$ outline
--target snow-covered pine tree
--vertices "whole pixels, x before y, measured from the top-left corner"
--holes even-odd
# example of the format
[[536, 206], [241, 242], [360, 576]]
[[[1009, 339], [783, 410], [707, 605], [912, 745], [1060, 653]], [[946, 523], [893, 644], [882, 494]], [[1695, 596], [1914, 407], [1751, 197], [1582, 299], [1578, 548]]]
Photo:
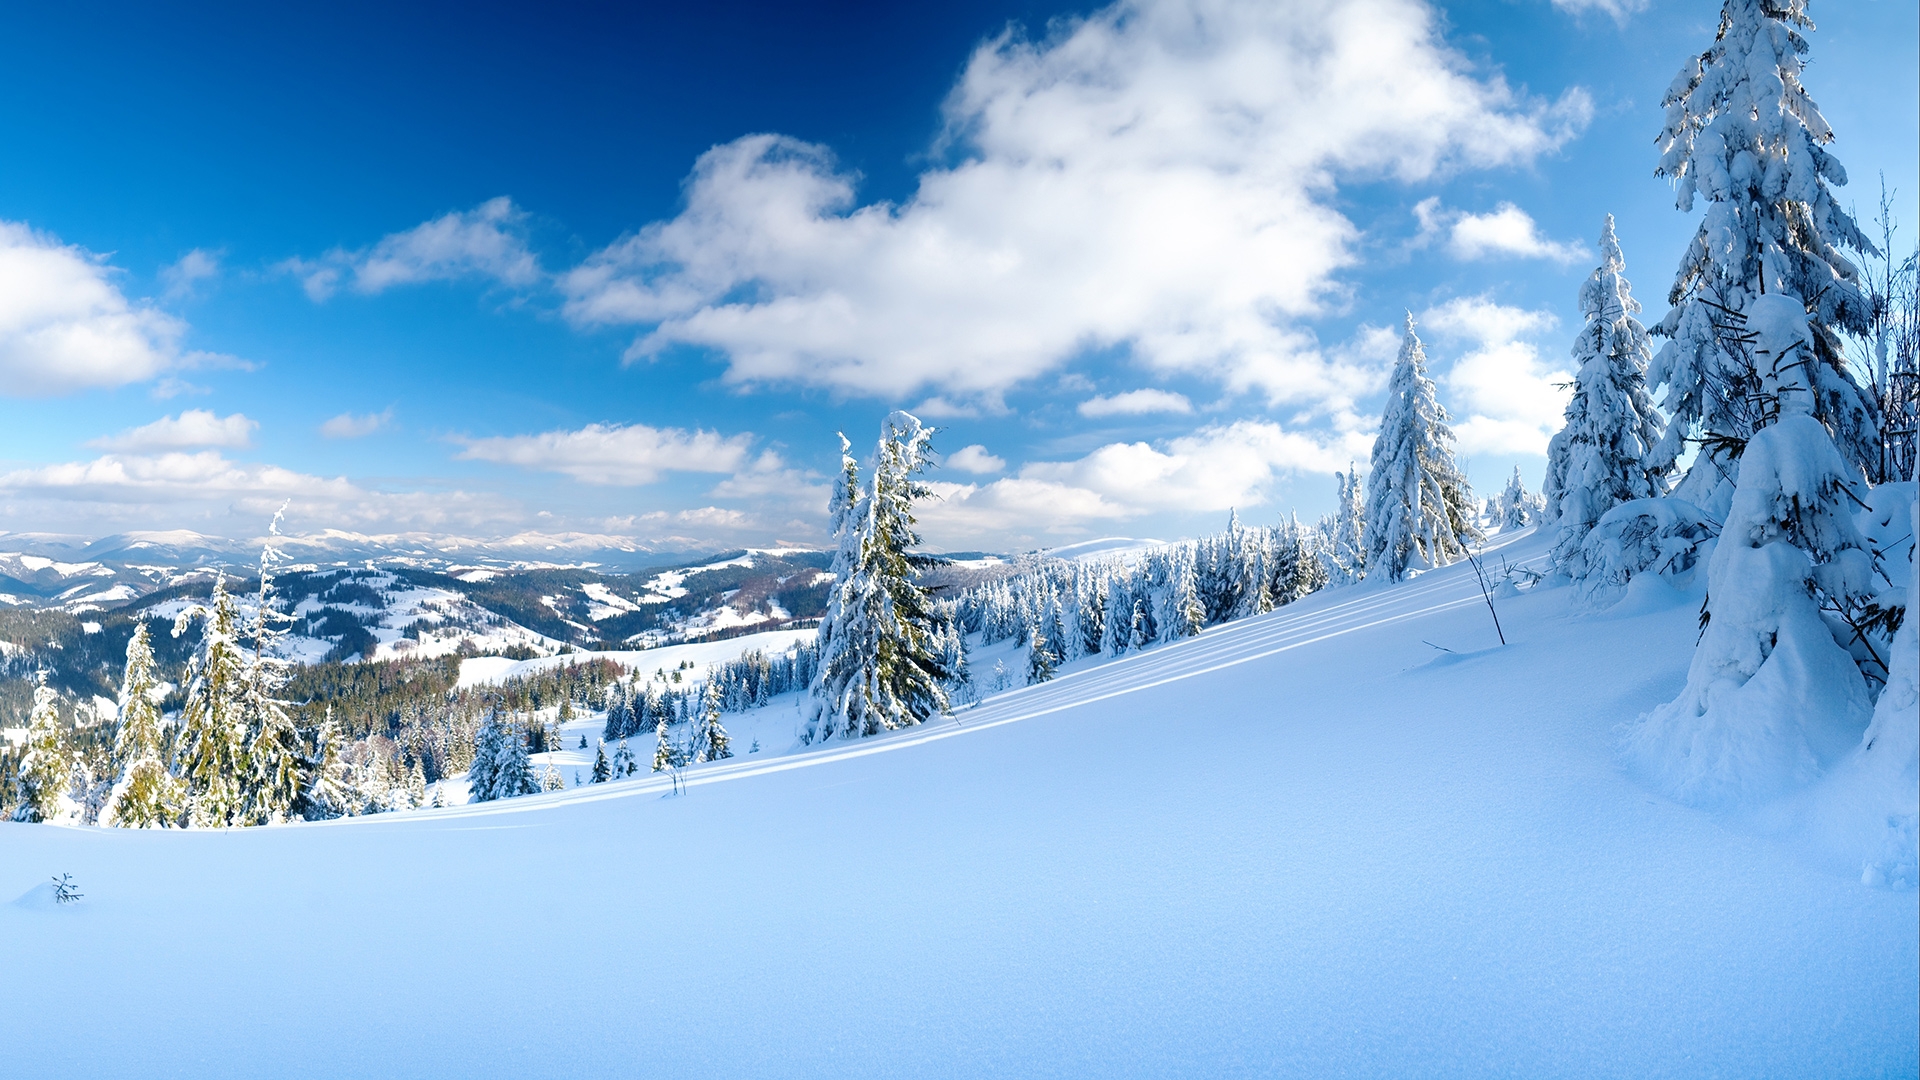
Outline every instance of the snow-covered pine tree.
[[1106, 639], [1104, 652], [1111, 656], [1121, 656], [1133, 645], [1133, 615], [1135, 604], [1132, 579], [1129, 575], [1119, 574], [1112, 578], [1108, 585], [1105, 618]]
[[1545, 502], [1543, 497], [1527, 490], [1520, 470], [1517, 464], [1497, 501], [1498, 518], [1497, 523], [1502, 530], [1512, 530], [1539, 523], [1545, 510]]
[[624, 779], [633, 776], [637, 771], [637, 763], [634, 755], [626, 739], [622, 738], [619, 742], [611, 763], [611, 774], [614, 779]]
[[613, 767], [606, 754], [604, 740], [597, 744], [595, 760], [591, 769], [589, 783], [603, 783], [613, 778]]
[[222, 577], [217, 577], [207, 605], [191, 605], [176, 618], [172, 633], [179, 638], [195, 618], [202, 623], [201, 640], [191, 659], [175, 772], [185, 784], [189, 823], [197, 827], [218, 827], [236, 824], [245, 808], [250, 764], [246, 753], [250, 734], [241, 699], [247, 680], [246, 654], [240, 639], [238, 613]]
[[1030, 686], [1050, 680], [1055, 676], [1056, 659], [1042, 630], [1034, 629], [1028, 643], [1028, 661], [1026, 675], [1026, 685]]
[[475, 759], [468, 772], [472, 802], [490, 801], [539, 792], [541, 786], [533, 773], [528, 753], [526, 737], [519, 725], [504, 717], [496, 707], [488, 715], [475, 735]]
[[1871, 709], [1868, 683], [1823, 616], [1822, 608], [1848, 609], [1873, 592], [1873, 560], [1853, 521], [1860, 471], [1839, 453], [1828, 430], [1813, 416], [1814, 336], [1799, 300], [1778, 292], [1752, 298], [1746, 310], [1760, 392], [1779, 419], [1750, 438], [1739, 461], [1738, 484], [1710, 566], [1704, 625], [1681, 697], [1645, 715], [1630, 733], [1627, 753], [1640, 770], [1673, 797], [1696, 803], [1731, 803], [1769, 795], [1813, 779], [1822, 767], [1857, 740]]
[[1726, 512], [1739, 443], [1766, 421], [1757, 411], [1751, 375], [1723, 343], [1729, 314], [1747, 312], [1756, 297], [1773, 292], [1812, 299], [1811, 415], [1827, 425], [1846, 460], [1863, 466], [1877, 457], [1878, 407], [1843, 368], [1837, 331], [1865, 332], [1871, 321], [1870, 305], [1856, 284], [1859, 273], [1841, 250], [1875, 253], [1875, 247], [1834, 199], [1829, 185], [1845, 185], [1846, 171], [1825, 148], [1834, 134], [1799, 79], [1809, 44], [1800, 32], [1813, 29], [1805, 0], [1726, 0], [1713, 46], [1687, 63], [1667, 91], [1658, 175], [1674, 182], [1679, 210], [1691, 213], [1697, 195], [1708, 201], [1704, 218], [1678, 269], [1668, 300], [1674, 306], [1653, 332], [1669, 339], [1649, 366], [1648, 383], [1666, 387], [1663, 403], [1672, 420], [1647, 461], [1657, 471], [1669, 470], [1696, 433], [1706, 440], [1701, 454], [1674, 492], [1717, 517]]
[[1365, 522], [1361, 482], [1357, 471], [1350, 462], [1348, 472], [1335, 474], [1338, 487], [1338, 506], [1328, 527], [1329, 541], [1321, 555], [1331, 584], [1349, 584], [1362, 579], [1366, 572], [1366, 554]]
[[274, 586], [274, 567], [281, 555], [271, 544], [276, 537], [284, 506], [273, 518], [259, 564], [259, 584], [250, 632], [251, 648], [237, 702], [248, 739], [246, 758], [249, 770], [243, 781], [244, 803], [239, 819], [248, 824], [276, 823], [295, 817], [313, 767], [286, 703], [278, 696], [289, 680], [291, 663], [276, 654], [276, 649], [294, 618], [280, 610]]
[[160, 710], [153, 699], [158, 685], [149, 631], [145, 621], [137, 621], [126, 650], [126, 660], [118, 702], [119, 723], [113, 757], [119, 773], [103, 823], [112, 826], [138, 828], [164, 827], [176, 824], [180, 811], [181, 789], [163, 759]]
[[730, 737], [721, 722], [724, 701], [717, 682], [710, 679], [704, 694], [700, 714], [694, 725], [694, 763], [722, 760], [733, 756], [730, 747]]
[[34, 690], [33, 705], [29, 718], [25, 751], [15, 776], [16, 802], [13, 819], [22, 822], [46, 822], [55, 820], [61, 810], [61, 799], [69, 789], [73, 765], [72, 754], [65, 748], [59, 723], [56, 691], [46, 684], [44, 672]]
[[1473, 523], [1474, 507], [1469, 485], [1455, 463], [1448, 414], [1438, 402], [1435, 385], [1426, 373], [1425, 353], [1410, 312], [1406, 316], [1403, 343], [1389, 385], [1381, 427], [1373, 449], [1365, 509], [1368, 576], [1400, 581], [1411, 566], [1435, 567], [1448, 564], [1465, 553], [1466, 543], [1481, 536]]
[[1198, 634], [1204, 625], [1204, 609], [1200, 601], [1197, 573], [1194, 561], [1190, 556], [1178, 559], [1173, 571], [1171, 587], [1166, 592], [1165, 609], [1160, 621], [1165, 633], [1172, 638], [1186, 638]]
[[313, 779], [305, 791], [300, 812], [305, 820], [325, 820], [359, 812], [359, 804], [352, 789], [349, 765], [341, 759], [340, 746], [342, 739], [329, 705], [326, 714], [315, 735]]
[[676, 753], [669, 736], [669, 726], [663, 713], [656, 726], [656, 748], [651, 767], [653, 772], [657, 772], [675, 767], [679, 764]]
[[897, 410], [887, 417], [875, 453], [870, 487], [863, 494], [847, 440], [842, 436], [843, 468], [829, 507], [837, 542], [833, 590], [819, 632], [820, 667], [811, 691], [810, 713], [802, 733], [802, 742], [861, 737], [918, 723], [948, 707], [930, 602], [917, 582], [921, 572], [939, 561], [919, 553], [912, 504], [929, 493], [917, 476], [930, 465], [932, 432], [910, 414]]
[[427, 786], [424, 771], [420, 760], [416, 758], [410, 767], [406, 785], [410, 805], [417, 808], [427, 804]]
[[1553, 561], [1575, 581], [1585, 580], [1586, 566], [1580, 550], [1587, 535], [1607, 511], [1626, 501], [1663, 496], [1667, 489], [1666, 472], [1649, 461], [1666, 428], [1646, 383], [1652, 348], [1646, 328], [1634, 317], [1641, 309], [1624, 274], [1624, 260], [1609, 213], [1600, 236], [1601, 263], [1581, 286], [1578, 300], [1585, 320], [1571, 352], [1577, 368], [1563, 428], [1549, 443], [1545, 520], [1559, 525]]

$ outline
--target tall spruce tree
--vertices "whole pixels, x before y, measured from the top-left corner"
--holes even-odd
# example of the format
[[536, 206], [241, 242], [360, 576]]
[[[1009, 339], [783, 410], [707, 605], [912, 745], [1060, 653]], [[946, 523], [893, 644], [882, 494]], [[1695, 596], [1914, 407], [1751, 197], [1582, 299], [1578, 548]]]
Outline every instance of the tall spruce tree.
[[1465, 544], [1481, 536], [1473, 523], [1474, 505], [1470, 487], [1454, 461], [1449, 416], [1438, 401], [1435, 385], [1427, 375], [1424, 348], [1407, 313], [1403, 342], [1389, 385], [1381, 428], [1373, 449], [1365, 510], [1368, 576], [1398, 582], [1411, 567], [1435, 567], [1448, 564], [1465, 553]]
[[217, 577], [208, 604], [189, 607], [176, 618], [172, 633], [179, 638], [196, 618], [201, 622], [201, 639], [191, 659], [180, 737], [178, 741], [176, 773], [185, 783], [189, 823], [197, 827], [220, 827], [238, 823], [246, 805], [245, 778], [251, 769], [247, 753], [250, 734], [241, 698], [247, 679], [246, 654], [240, 638], [237, 609], [222, 577]]
[[179, 818], [182, 787], [171, 774], [163, 757], [160, 713], [154, 698], [158, 683], [149, 632], [145, 621], [137, 621], [127, 646], [123, 680], [118, 699], [119, 722], [113, 758], [119, 773], [103, 823], [116, 827], [143, 828], [172, 826]]
[[64, 744], [59, 721], [56, 690], [46, 684], [44, 673], [34, 690], [33, 705], [29, 718], [25, 751], [15, 775], [16, 803], [13, 819], [24, 822], [52, 822], [60, 814], [62, 797], [67, 794], [73, 771], [73, 757]]
[[1604, 513], [1625, 501], [1662, 496], [1667, 490], [1665, 470], [1649, 462], [1666, 426], [1648, 390], [1646, 375], [1651, 356], [1649, 333], [1634, 316], [1641, 310], [1624, 275], [1624, 260], [1609, 213], [1600, 236], [1601, 263], [1581, 286], [1578, 300], [1585, 320], [1572, 350], [1577, 369], [1563, 429], [1549, 442], [1545, 519], [1558, 524], [1554, 563], [1576, 581], [1585, 578], [1586, 568], [1580, 547]]
[[918, 583], [921, 573], [940, 561], [915, 551], [921, 539], [915, 530], [914, 503], [929, 493], [918, 477], [930, 464], [932, 431], [907, 412], [895, 411], [887, 417], [874, 455], [870, 487], [862, 490], [857, 466], [842, 435], [843, 468], [829, 507], [837, 542], [833, 590], [819, 632], [820, 667], [811, 691], [810, 714], [802, 733], [803, 742], [862, 737], [915, 724], [948, 708], [936, 626], [929, 599]]
[[1346, 473], [1336, 473], [1338, 503], [1336, 511], [1327, 527], [1328, 541], [1320, 554], [1331, 584], [1347, 584], [1363, 579], [1366, 571], [1366, 548], [1364, 502], [1360, 477], [1351, 462]]
[[1702, 452], [1674, 493], [1719, 517], [1731, 499], [1735, 459], [1744, 440], [1766, 422], [1752, 372], [1740, 350], [1727, 348], [1726, 324], [1761, 295], [1786, 292], [1804, 300], [1812, 312], [1811, 414], [1828, 427], [1845, 458], [1863, 467], [1877, 458], [1878, 408], [1845, 371], [1837, 331], [1865, 332], [1873, 319], [1870, 304], [1857, 285], [1858, 272], [1842, 250], [1876, 253], [1875, 247], [1834, 199], [1830, 186], [1846, 184], [1846, 171], [1826, 149], [1835, 135], [1799, 79], [1809, 46], [1801, 31], [1813, 29], [1805, 0], [1725, 0], [1713, 46], [1687, 63], [1667, 91], [1658, 174], [1674, 182], [1678, 209], [1691, 213], [1697, 195], [1708, 202], [1703, 220], [1682, 260], [1668, 298], [1673, 307], [1653, 332], [1669, 339], [1649, 366], [1649, 383], [1666, 387], [1663, 402], [1672, 422], [1650, 453], [1649, 466], [1663, 472], [1673, 466], [1690, 437], [1705, 439]]
[[[248, 630], [251, 649], [237, 701], [248, 738], [243, 821], [248, 824], [276, 823], [296, 817], [314, 768], [290, 711], [290, 703], [278, 697], [290, 678], [292, 664], [276, 652], [294, 617], [280, 610], [274, 584], [274, 566], [281, 556], [270, 540], [262, 550], [254, 612]], [[281, 514], [276, 513], [269, 530], [270, 538], [277, 538]]]

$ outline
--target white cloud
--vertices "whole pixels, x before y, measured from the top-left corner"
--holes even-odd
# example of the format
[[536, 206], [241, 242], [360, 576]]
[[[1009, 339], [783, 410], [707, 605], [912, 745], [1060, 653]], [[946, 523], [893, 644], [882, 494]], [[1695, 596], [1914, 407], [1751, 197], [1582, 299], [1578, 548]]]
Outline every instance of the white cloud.
[[1091, 418], [1125, 415], [1139, 415], [1168, 412], [1186, 414], [1192, 411], [1191, 402], [1182, 394], [1155, 389], [1142, 389], [1109, 396], [1097, 396], [1081, 403], [1077, 408], [1080, 415]]
[[1588, 254], [1580, 244], [1555, 242], [1542, 236], [1531, 216], [1512, 202], [1500, 202], [1491, 213], [1479, 215], [1444, 209], [1436, 196], [1417, 203], [1414, 209], [1422, 228], [1417, 244], [1424, 244], [1443, 231], [1447, 232], [1449, 253], [1462, 260], [1474, 260], [1504, 255], [1528, 258], [1541, 258], [1565, 264], [1578, 260]]
[[711, 431], [655, 428], [644, 425], [613, 425], [591, 424], [577, 431], [560, 430], [531, 435], [456, 440], [465, 447], [458, 457], [512, 465], [529, 470], [561, 473], [585, 483], [605, 485], [640, 485], [652, 483], [665, 471], [718, 473], [739, 471], [748, 461], [753, 436], [747, 434], [725, 437]]
[[526, 215], [505, 196], [493, 198], [469, 211], [449, 213], [402, 232], [388, 235], [370, 248], [352, 252], [336, 249], [317, 261], [293, 259], [281, 267], [299, 277], [308, 295], [317, 302], [327, 299], [346, 281], [358, 293], [375, 294], [393, 286], [474, 277], [491, 278], [508, 286], [523, 287], [541, 280], [539, 264], [527, 246], [524, 227]]
[[800, 382], [895, 398], [925, 387], [951, 398], [988, 400], [1090, 348], [1125, 346], [1150, 369], [1207, 373], [1235, 390], [1259, 389], [1274, 400], [1340, 408], [1364, 388], [1366, 376], [1323, 354], [1294, 320], [1319, 311], [1338, 271], [1354, 262], [1355, 227], [1333, 206], [1337, 182], [1348, 177], [1420, 180], [1447, 170], [1522, 162], [1559, 145], [1587, 120], [1589, 100], [1577, 90], [1552, 105], [1520, 97], [1496, 75], [1480, 77], [1439, 36], [1435, 11], [1420, 0], [1233, 2], [1226, 0], [1126, 0], [1035, 43], [1008, 32], [977, 50], [947, 101], [944, 145], [964, 160], [925, 172], [907, 202], [858, 204], [852, 176], [822, 147], [774, 135], [751, 135], [703, 154], [688, 181], [686, 210], [609, 246], [563, 277], [567, 316], [581, 326], [637, 324], [648, 328], [628, 354], [641, 359], [682, 343], [724, 351], [731, 382]]
[[1272, 485], [1287, 474], [1330, 474], [1371, 450], [1371, 436], [1353, 432], [1322, 438], [1286, 429], [1270, 421], [1243, 420], [1228, 425], [1208, 427], [1157, 446], [1142, 442], [1108, 444], [1075, 461], [1029, 463], [1014, 476], [983, 484], [931, 483], [938, 500], [928, 503], [919, 517], [931, 542], [943, 547], [991, 536], [1076, 533], [1092, 523], [1123, 520], [1158, 512], [1193, 513], [1252, 507], [1266, 503]]
[[58, 516], [79, 517], [95, 526], [110, 525], [148, 529], [214, 517], [242, 519], [249, 536], [285, 502], [291, 498], [290, 529], [317, 529], [400, 524], [429, 528], [514, 522], [521, 517], [519, 510], [496, 496], [461, 492], [389, 492], [364, 488], [343, 477], [329, 478], [300, 473], [277, 465], [234, 462], [213, 449], [193, 453], [109, 454], [90, 461], [61, 463], [0, 473], [0, 496], [12, 512], [42, 520]]
[[220, 418], [210, 410], [185, 410], [176, 417], [165, 417], [145, 425], [125, 430], [115, 435], [88, 441], [87, 446], [107, 450], [139, 453], [205, 447], [245, 449], [251, 445], [252, 434], [259, 426], [257, 422], [239, 413]]
[[394, 410], [390, 407], [381, 412], [359, 415], [349, 412], [340, 414], [328, 419], [320, 425], [319, 430], [324, 437], [334, 439], [348, 439], [364, 437], [375, 433], [390, 425]]
[[150, 306], [129, 302], [112, 279], [113, 272], [103, 258], [35, 231], [25, 224], [0, 221], [0, 394], [17, 397], [42, 397], [92, 388], [113, 387], [156, 378], [184, 361], [178, 345], [187, 328], [183, 322]]
[[193, 248], [174, 263], [161, 270], [160, 277], [166, 288], [165, 296], [175, 299], [191, 295], [200, 282], [219, 277], [222, 252]]
[[1649, 0], [1552, 0], [1553, 7], [1578, 15], [1588, 11], [1599, 11], [1610, 15], [1617, 24], [1624, 24], [1630, 15], [1646, 10], [1649, 5]]
[[1477, 346], [1454, 361], [1443, 380], [1451, 396], [1450, 410], [1464, 418], [1453, 425], [1461, 453], [1544, 454], [1549, 439], [1562, 425], [1570, 391], [1554, 384], [1569, 382], [1571, 373], [1548, 367], [1535, 344], [1524, 338], [1553, 329], [1558, 322], [1551, 313], [1501, 305], [1483, 297], [1458, 298], [1426, 313], [1421, 320], [1426, 329], [1472, 341]]
[[1006, 460], [988, 452], [983, 445], [973, 444], [946, 456], [944, 464], [948, 467], [975, 474], [990, 474], [1002, 471], [1006, 466]]

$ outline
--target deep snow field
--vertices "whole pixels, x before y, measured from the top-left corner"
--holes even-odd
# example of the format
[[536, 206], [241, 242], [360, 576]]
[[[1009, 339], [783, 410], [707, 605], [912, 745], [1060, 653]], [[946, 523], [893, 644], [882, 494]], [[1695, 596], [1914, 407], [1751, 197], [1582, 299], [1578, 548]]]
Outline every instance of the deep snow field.
[[[906, 733], [792, 755], [790, 718], [766, 752], [687, 770], [683, 794], [658, 776], [494, 803], [237, 832], [147, 832], [0, 824], [0, 1074], [8, 1076], [353, 1077], [769, 1076], [773, 1077], [1912, 1076], [1920, 1068], [1920, 911], [1915, 892], [1862, 886], [1858, 853], [1819, 839], [1793, 801], [1746, 815], [1697, 811], [1652, 794], [1616, 764], [1617, 727], [1680, 691], [1701, 598], [1652, 581], [1608, 613], [1577, 611], [1569, 589], [1543, 589], [1500, 600], [1503, 649], [1467, 565], [1387, 588], [1340, 588], [1181, 643], [1086, 665]], [[790, 707], [726, 718], [737, 748]], [[69, 872], [86, 898], [55, 907], [43, 883]], [[1524, 532], [1494, 556], [1539, 561], [1545, 543]]]

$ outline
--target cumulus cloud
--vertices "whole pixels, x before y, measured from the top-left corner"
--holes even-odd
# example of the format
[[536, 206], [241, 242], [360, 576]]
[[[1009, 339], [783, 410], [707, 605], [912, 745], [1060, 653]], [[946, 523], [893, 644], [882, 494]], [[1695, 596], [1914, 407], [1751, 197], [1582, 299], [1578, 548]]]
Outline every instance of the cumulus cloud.
[[1273, 483], [1287, 475], [1304, 473], [1329, 475], [1370, 450], [1372, 437], [1357, 432], [1320, 436], [1285, 429], [1269, 420], [1242, 420], [1225, 426], [1211, 426], [1157, 445], [1141, 442], [1107, 444], [1074, 461], [1028, 463], [1014, 476], [983, 484], [931, 483], [938, 499], [927, 504], [920, 517], [930, 539], [943, 546], [1000, 534], [1074, 533], [1093, 523], [1118, 521], [1158, 512], [1193, 513], [1259, 506], [1267, 500]]
[[645, 359], [678, 344], [712, 348], [726, 355], [731, 382], [803, 382], [894, 398], [927, 388], [955, 401], [987, 400], [1092, 348], [1124, 346], [1149, 369], [1209, 374], [1234, 390], [1261, 390], [1272, 400], [1338, 408], [1362, 390], [1368, 378], [1323, 353], [1295, 320], [1319, 311], [1339, 270], [1353, 263], [1356, 229], [1334, 206], [1337, 182], [1350, 177], [1418, 181], [1448, 170], [1520, 163], [1561, 144], [1588, 119], [1590, 102], [1577, 90], [1553, 104], [1521, 97], [1496, 75], [1478, 73], [1441, 39], [1434, 10], [1419, 0], [1232, 2], [1228, 0], [1126, 0], [1034, 42], [1009, 31], [977, 49], [945, 104], [946, 134], [937, 150], [959, 160], [924, 172], [907, 202], [859, 204], [855, 180], [823, 147], [772, 134], [747, 136], [704, 153], [687, 181], [685, 210], [602, 249], [562, 279], [566, 316], [581, 326], [635, 324], [645, 328], [627, 356]]
[[1544, 454], [1549, 439], [1562, 425], [1570, 391], [1559, 385], [1572, 380], [1569, 372], [1548, 366], [1535, 343], [1526, 339], [1553, 329], [1558, 322], [1551, 313], [1504, 306], [1484, 297], [1458, 298], [1425, 313], [1421, 321], [1425, 329], [1472, 343], [1473, 347], [1452, 363], [1443, 380], [1450, 394], [1450, 410], [1460, 419], [1453, 426], [1462, 453]]
[[222, 418], [210, 410], [187, 410], [175, 417], [165, 417], [145, 425], [125, 430], [115, 435], [89, 441], [87, 445], [99, 449], [137, 453], [205, 447], [245, 449], [251, 445], [252, 434], [260, 425], [239, 412]]
[[355, 251], [336, 249], [317, 261], [290, 260], [281, 267], [299, 278], [309, 296], [318, 303], [332, 296], [345, 283], [358, 293], [372, 295], [394, 286], [474, 277], [490, 278], [508, 286], [525, 287], [541, 279], [537, 260], [528, 247], [525, 232], [526, 215], [505, 196], [493, 198], [468, 211], [448, 213], [405, 231], [388, 235], [371, 247]]
[[1109, 396], [1097, 396], [1081, 403], [1077, 408], [1080, 415], [1091, 418], [1125, 415], [1140, 415], [1156, 413], [1191, 413], [1191, 402], [1182, 394], [1155, 389], [1142, 389]]
[[456, 439], [464, 447], [459, 458], [513, 465], [527, 470], [560, 473], [585, 483], [601, 485], [641, 485], [653, 483], [666, 471], [713, 473], [737, 472], [748, 462], [752, 440], [749, 434], [726, 437], [715, 432], [634, 425], [590, 424], [578, 430], [559, 430], [531, 435]]
[[1457, 258], [1470, 261], [1500, 256], [1546, 259], [1564, 264], [1576, 261], [1587, 254], [1579, 243], [1552, 241], [1543, 236], [1531, 216], [1512, 202], [1500, 202], [1491, 213], [1478, 215], [1444, 208], [1436, 196], [1416, 204], [1415, 213], [1421, 224], [1420, 244], [1425, 244], [1444, 232], [1447, 250]]
[[253, 530], [291, 498], [290, 523], [308, 529], [402, 524], [422, 528], [498, 524], [519, 520], [520, 510], [496, 496], [461, 492], [391, 492], [365, 488], [344, 477], [320, 477], [270, 464], [235, 462], [215, 450], [150, 454], [107, 454], [90, 461], [61, 463], [0, 473], [0, 499], [38, 519], [77, 515], [95, 524], [116, 523], [146, 529], [214, 516], [243, 518]]
[[178, 347], [187, 327], [181, 320], [147, 305], [130, 302], [112, 280], [113, 272], [103, 258], [14, 222], [0, 221], [0, 394], [18, 397], [43, 397], [92, 388], [112, 387], [153, 379], [188, 361]]
[[947, 467], [978, 475], [1001, 472], [1006, 466], [1006, 460], [988, 452], [982, 444], [972, 444], [946, 456], [944, 463]]
[[320, 425], [319, 430], [324, 437], [332, 439], [348, 439], [364, 437], [375, 433], [391, 425], [394, 410], [390, 407], [381, 412], [358, 415], [349, 412], [340, 414], [328, 419]]

